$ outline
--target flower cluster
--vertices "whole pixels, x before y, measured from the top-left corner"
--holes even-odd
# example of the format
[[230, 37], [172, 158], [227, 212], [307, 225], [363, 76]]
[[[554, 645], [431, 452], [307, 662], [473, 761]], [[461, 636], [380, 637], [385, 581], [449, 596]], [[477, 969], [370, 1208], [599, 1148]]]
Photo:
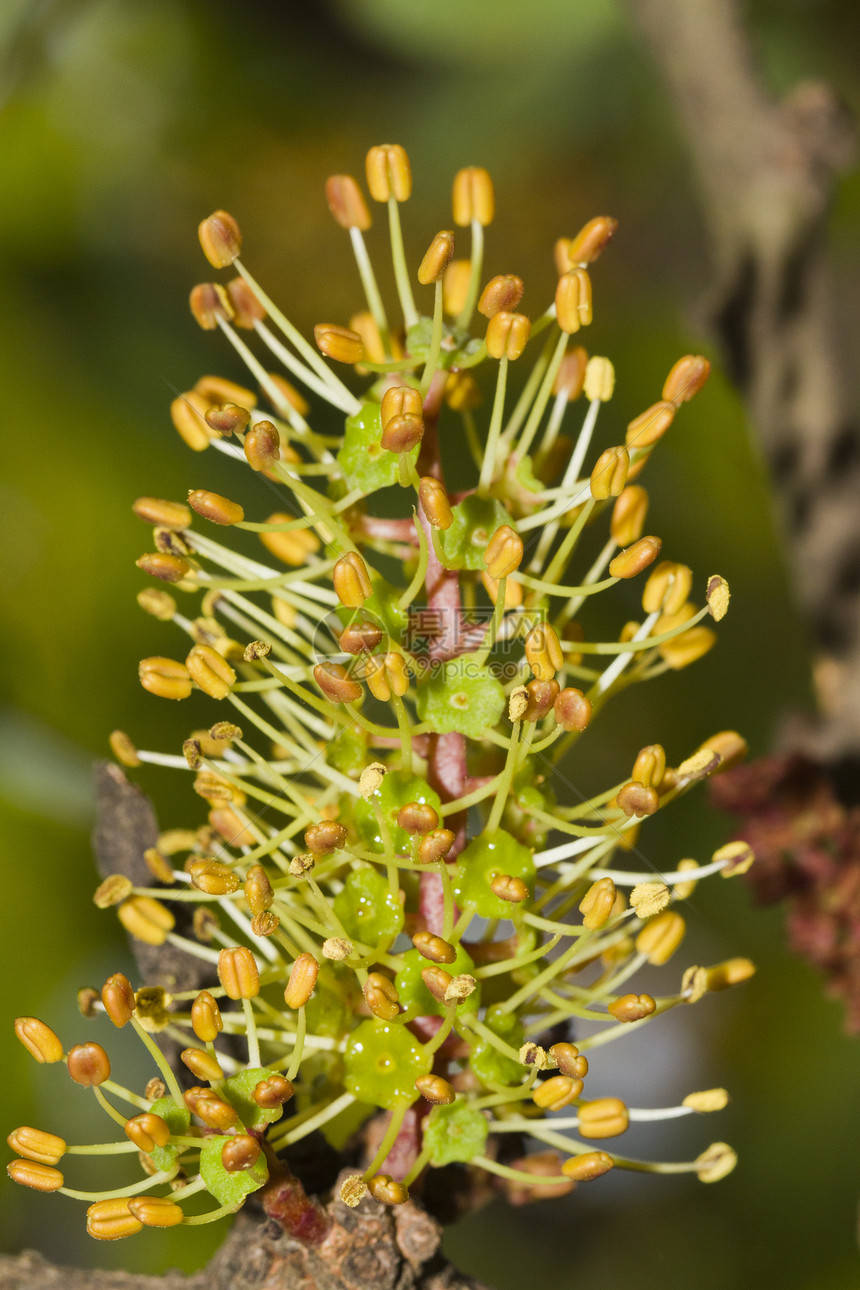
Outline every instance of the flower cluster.
[[[280, 496], [275, 512], [251, 521], [238, 501], [198, 488], [183, 503], [141, 496], [133, 511], [154, 528], [153, 548], [137, 565], [164, 584], [139, 593], [142, 608], [189, 638], [180, 655], [143, 658], [139, 681], [153, 695], [181, 701], [199, 690], [222, 707], [221, 720], [190, 734], [177, 753], [141, 750], [120, 730], [110, 744], [124, 767], [151, 763], [185, 772], [209, 813], [205, 823], [166, 831], [146, 854], [150, 885], [113, 874], [94, 897], [147, 946], [174, 945], [212, 966], [210, 989], [169, 993], [115, 976], [83, 998], [83, 1011], [135, 1029], [154, 1064], [143, 1092], [114, 1082], [106, 1049], [92, 1041], [65, 1048], [44, 1021], [20, 1017], [16, 1033], [39, 1062], [65, 1061], [73, 1081], [90, 1088], [121, 1133], [118, 1141], [79, 1147], [31, 1126], [13, 1131], [13, 1179], [90, 1200], [88, 1231], [107, 1240], [149, 1227], [212, 1221], [239, 1208], [250, 1193], [284, 1186], [284, 1152], [317, 1130], [341, 1147], [378, 1108], [386, 1112], [366, 1167], [342, 1184], [341, 1200], [401, 1203], [427, 1170], [460, 1162], [495, 1175], [515, 1199], [560, 1194], [615, 1167], [722, 1178], [735, 1164], [732, 1149], [718, 1142], [687, 1163], [643, 1163], [617, 1147], [629, 1124], [721, 1109], [726, 1091], [691, 1092], [679, 1107], [636, 1109], [600, 1084], [600, 1048], [753, 973], [748, 959], [685, 968], [658, 997], [630, 990], [637, 971], [672, 960], [685, 938], [682, 906], [700, 880], [744, 872], [753, 860], [749, 846], [732, 842], [703, 864], [691, 859], [643, 869], [636, 843], [642, 824], [698, 783], [744, 758], [744, 740], [722, 731], [674, 766], [658, 743], [644, 746], [601, 794], [559, 803], [553, 771], [609, 700], [632, 685], [697, 661], [711, 646], [730, 594], [721, 576], [702, 581], [702, 608], [692, 602], [692, 570], [660, 557], [661, 540], [645, 531], [649, 496], [638, 480], [659, 440], [709, 375], [706, 359], [685, 355], [668, 373], [660, 399], [630, 423], [620, 445], [591, 449], [615, 383], [612, 363], [573, 342], [592, 320], [592, 268], [616, 229], [604, 216], [556, 244], [556, 296], [534, 320], [518, 310], [525, 284], [513, 273], [483, 279], [484, 230], [493, 218], [493, 188], [486, 170], [467, 167], [453, 181], [453, 224], [469, 232], [470, 257], [455, 259], [455, 232], [438, 232], [416, 271], [422, 309], [405, 258], [399, 214], [413, 183], [405, 150], [389, 144], [367, 154], [369, 196], [386, 208], [402, 327], [389, 321], [364, 239], [371, 213], [357, 181], [341, 174], [327, 181], [329, 209], [350, 237], [368, 306], [348, 322], [317, 325], [312, 345], [257, 284], [240, 257], [241, 234], [233, 217], [218, 211], [199, 227], [206, 258], [237, 276], [193, 288], [190, 307], [202, 328], [219, 331], [243, 360], [260, 392], [211, 375], [173, 402], [172, 421], [192, 451], [213, 448], [260, 476]], [[65, 1155], [127, 1153], [141, 1162], [137, 1180], [114, 1191], [86, 1193], [68, 1188], [58, 1164]], [[641, 576], [641, 616], [602, 640], [586, 629], [591, 598]], [[313, 429], [306, 395], [326, 401], [346, 417], [342, 436]], [[175, 1042], [195, 1084], [184, 1088], [153, 1037]], [[481, 431], [479, 366], [492, 369], [489, 418]], [[473, 471], [471, 488], [449, 492], [444, 470]], [[514, 398], [511, 367], [531, 362]], [[211, 525], [235, 531], [232, 546], [211, 536]], [[581, 403], [581, 426], [565, 434]]]

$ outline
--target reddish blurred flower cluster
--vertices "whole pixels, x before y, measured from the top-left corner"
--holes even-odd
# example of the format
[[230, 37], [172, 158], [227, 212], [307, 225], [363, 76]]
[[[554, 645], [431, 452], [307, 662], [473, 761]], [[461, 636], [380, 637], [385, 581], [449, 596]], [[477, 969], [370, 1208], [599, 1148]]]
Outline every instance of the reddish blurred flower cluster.
[[846, 1012], [845, 1025], [849, 1033], [860, 1033], [860, 807], [846, 807], [839, 802], [825, 768], [797, 754], [767, 757], [735, 768], [711, 782], [712, 799], [717, 806], [744, 818], [741, 835], [754, 849], [757, 862], [747, 877], [759, 902], [768, 904], [781, 900], [789, 901], [787, 927], [790, 947], [825, 974], [828, 992], [844, 1001]]

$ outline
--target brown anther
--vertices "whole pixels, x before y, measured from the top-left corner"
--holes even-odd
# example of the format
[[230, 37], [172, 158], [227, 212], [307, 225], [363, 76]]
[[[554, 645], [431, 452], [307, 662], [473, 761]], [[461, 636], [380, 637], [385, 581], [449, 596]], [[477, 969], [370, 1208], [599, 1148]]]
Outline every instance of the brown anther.
[[333, 568], [333, 583], [335, 592], [343, 605], [349, 608], [360, 608], [373, 593], [373, 588], [365, 562], [357, 552], [351, 551], [338, 559]]
[[676, 412], [676, 405], [662, 401], [653, 405], [640, 414], [628, 424], [625, 439], [628, 448], [632, 449], [650, 447], [660, 439], [672, 423]]
[[[220, 406], [216, 405], [208, 409], [204, 418], [210, 429], [221, 436], [228, 437], [235, 433], [243, 432], [250, 422], [250, 410], [232, 402], [228, 402]], [[206, 518], [213, 518], [207, 514]]]
[[354, 947], [351, 941], [343, 937], [332, 937], [325, 940], [322, 946], [322, 956], [328, 960], [340, 962], [347, 960], [354, 953]]
[[729, 1102], [729, 1095], [723, 1087], [689, 1093], [682, 1101], [682, 1105], [691, 1109], [698, 1113], [711, 1113], [724, 1109]]
[[212, 401], [197, 391], [190, 391], [176, 397], [170, 404], [170, 415], [174, 427], [188, 446], [194, 451], [202, 451], [210, 444], [211, 436], [203, 419]]
[[645, 585], [642, 600], [643, 609], [647, 613], [661, 611], [665, 615], [673, 615], [682, 610], [688, 599], [692, 585], [692, 571], [688, 566], [675, 562], [663, 561], [653, 569]]
[[7, 1142], [11, 1149], [28, 1160], [51, 1166], [56, 1165], [66, 1152], [66, 1142], [59, 1136], [28, 1126], [22, 1126], [12, 1131], [7, 1137]]
[[218, 1003], [209, 991], [204, 990], [197, 995], [192, 1005], [191, 1012], [192, 1027], [196, 1036], [203, 1042], [212, 1042], [223, 1029], [223, 1021]]
[[668, 962], [680, 945], [684, 937], [686, 927], [684, 918], [674, 910], [665, 910], [650, 919], [637, 935], [635, 945], [637, 953], [646, 955], [650, 964], [654, 966], [661, 966]]
[[462, 311], [468, 297], [471, 278], [471, 264], [469, 260], [452, 260], [449, 264], [443, 277], [443, 302], [445, 313], [452, 317], [457, 317]]
[[444, 1002], [446, 994], [454, 979], [452, 975], [439, 966], [432, 966], [421, 970], [421, 978], [429, 991], [438, 1002]]
[[285, 1104], [293, 1097], [294, 1089], [292, 1082], [284, 1076], [275, 1074], [269, 1077], [255, 1085], [253, 1092], [254, 1101], [259, 1106], [266, 1109], [274, 1109]]
[[329, 177], [326, 182], [325, 193], [328, 207], [337, 223], [344, 229], [355, 228], [366, 232], [371, 226], [371, 218], [365, 199], [357, 182], [352, 175], [337, 174]]
[[158, 553], [181, 559], [186, 561], [192, 554], [192, 549], [187, 540], [184, 532], [162, 528], [155, 528], [153, 532], [153, 539]]
[[[621, 547], [628, 547], [632, 544], [636, 544], [642, 536], [649, 500], [647, 491], [639, 485], [627, 485], [617, 499], [613, 508], [610, 526], [611, 537]], [[651, 538], [650, 541], [658, 544], [653, 559], [661, 548], [662, 544], [658, 538]], [[611, 576], [636, 576], [631, 574], [615, 573]], [[643, 568], [652, 561], [647, 561]]]
[[77, 1083], [85, 1087], [98, 1086], [110, 1077], [111, 1069], [109, 1058], [103, 1047], [97, 1043], [90, 1042], [73, 1046], [69, 1051], [66, 1059], [70, 1077]]
[[660, 553], [662, 546], [662, 540], [651, 535], [640, 539], [614, 557], [609, 566], [610, 576], [622, 579], [628, 579], [636, 576], [651, 564]]
[[381, 701], [387, 702], [393, 696], [402, 697], [409, 689], [409, 675], [405, 658], [399, 651], [389, 651], [384, 654], [367, 657], [362, 664], [362, 674], [372, 694]]
[[524, 719], [529, 707], [529, 690], [524, 686], [518, 686], [513, 689], [509, 695], [508, 708], [508, 714], [509, 720], [513, 723]]
[[549, 1060], [546, 1050], [542, 1047], [532, 1042], [526, 1042], [519, 1050], [518, 1055], [520, 1062], [525, 1066], [534, 1067], [539, 1070], [543, 1070], [547, 1068], [549, 1064]]
[[251, 921], [251, 930], [253, 935], [259, 937], [268, 937], [274, 934], [278, 929], [280, 925], [280, 919], [278, 915], [271, 911], [266, 911], [254, 916]]
[[214, 330], [218, 327], [219, 319], [229, 323], [233, 316], [233, 307], [229, 296], [223, 287], [216, 283], [201, 283], [192, 288], [189, 297], [189, 303], [192, 314], [200, 327], [205, 330]]
[[705, 969], [706, 977], [705, 981], [706, 989], [710, 991], [719, 991], [744, 982], [754, 975], [756, 971], [755, 965], [748, 958], [736, 957]]
[[96, 1004], [100, 1001], [100, 992], [91, 987], [81, 987], [77, 993], [77, 1003], [79, 1011], [81, 1015], [90, 1019], [94, 1018], [97, 1014]]
[[396, 819], [397, 825], [410, 834], [426, 834], [437, 828], [439, 824], [439, 817], [435, 810], [429, 803], [409, 802], [399, 809]]
[[383, 429], [393, 420], [405, 416], [411, 416], [419, 419], [423, 417], [423, 403], [421, 395], [418, 389], [410, 386], [397, 386], [386, 389], [381, 402], [381, 422]]
[[608, 216], [597, 216], [588, 221], [569, 242], [567, 248], [568, 259], [572, 266], [590, 264], [597, 260], [605, 249], [618, 227], [618, 220]]
[[238, 223], [230, 214], [222, 210], [217, 210], [199, 224], [198, 233], [201, 246], [208, 261], [214, 268], [222, 268], [232, 264], [241, 252], [242, 236]]
[[617, 1136], [625, 1132], [629, 1122], [627, 1106], [621, 1099], [614, 1097], [605, 1097], [591, 1102], [583, 1103], [579, 1108], [579, 1122], [578, 1131], [582, 1137], [593, 1139]]
[[467, 227], [474, 221], [483, 226], [487, 226], [492, 222], [494, 215], [494, 192], [491, 177], [485, 168], [471, 166], [458, 170], [453, 183], [452, 198], [453, 216], [455, 224], [461, 227]]
[[91, 1237], [100, 1240], [115, 1240], [137, 1234], [142, 1230], [143, 1225], [139, 1219], [132, 1215], [128, 1207], [132, 1197], [121, 1197], [97, 1202], [88, 1207], [86, 1230]]
[[720, 575], [713, 575], [708, 579], [706, 598], [711, 615], [715, 621], [719, 621], [727, 614], [730, 598], [729, 584]]
[[284, 995], [285, 1001], [288, 1007], [295, 1010], [305, 1005], [313, 993], [316, 984], [319, 971], [319, 965], [316, 959], [309, 953], [305, 952], [299, 955], [293, 965]]
[[383, 363], [391, 357], [397, 358], [402, 357], [402, 349], [396, 337], [389, 337], [389, 343], [392, 354], [387, 353], [380, 330], [372, 314], [368, 311], [360, 311], [350, 316], [348, 324], [350, 329], [360, 335], [365, 347], [366, 362]]
[[338, 643], [344, 652], [355, 655], [372, 652], [382, 641], [384, 634], [383, 630], [372, 620], [352, 621], [340, 635]]
[[449, 373], [445, 389], [445, 401], [452, 410], [460, 412], [474, 409], [480, 406], [483, 401], [481, 389], [474, 377], [469, 371], [458, 371]]
[[356, 1208], [366, 1196], [368, 1190], [367, 1185], [362, 1177], [357, 1174], [346, 1178], [340, 1187], [340, 1200], [350, 1208]]
[[249, 869], [244, 882], [244, 896], [251, 914], [255, 916], [269, 910], [274, 898], [274, 892], [266, 872], [261, 865], [255, 864]]
[[372, 1014], [383, 1021], [392, 1021], [399, 1015], [401, 1010], [398, 993], [392, 981], [379, 972], [373, 972], [368, 975], [363, 991], [366, 1003]]
[[170, 1126], [162, 1117], [151, 1112], [144, 1112], [127, 1120], [124, 1127], [125, 1134], [140, 1150], [148, 1154], [157, 1148], [165, 1146], [168, 1142], [171, 1135]]
[[588, 1072], [588, 1062], [584, 1055], [580, 1054], [578, 1048], [570, 1043], [558, 1043], [550, 1047], [549, 1052], [550, 1057], [554, 1060], [559, 1071], [563, 1074], [583, 1081]]
[[524, 282], [518, 275], [508, 274], [494, 276], [484, 287], [477, 304], [477, 311], [489, 319], [500, 312], [516, 310], [524, 293]]
[[263, 641], [253, 641], [246, 646], [243, 652], [243, 660], [246, 662], [255, 662], [267, 657], [271, 653], [272, 649], [271, 643]]
[[221, 896], [231, 894], [240, 888], [239, 876], [227, 866], [214, 858], [204, 857], [191, 863], [188, 867], [192, 885], [197, 889], [213, 896]]
[[417, 273], [418, 280], [421, 285], [428, 285], [436, 282], [442, 278], [453, 257], [455, 246], [455, 240], [453, 231], [445, 230], [436, 234], [422, 260]]
[[639, 782], [631, 780], [619, 790], [616, 799], [618, 807], [629, 817], [641, 818], [654, 814], [659, 806], [659, 797], [655, 789]]
[[493, 313], [487, 326], [486, 339], [487, 351], [490, 357], [499, 360], [504, 359], [515, 360], [521, 356], [529, 339], [532, 324], [526, 315], [504, 310]]
[[395, 1180], [389, 1175], [379, 1173], [368, 1182], [368, 1189], [372, 1195], [378, 1202], [389, 1205], [397, 1205], [404, 1204], [409, 1198], [408, 1189], [400, 1182]]
[[667, 377], [662, 390], [662, 399], [676, 405], [690, 400], [704, 385], [710, 373], [710, 362], [702, 356], [686, 355], [675, 363]]
[[713, 1183], [721, 1180], [733, 1171], [737, 1163], [737, 1156], [734, 1150], [726, 1143], [718, 1142], [711, 1145], [696, 1158], [696, 1171], [699, 1181], [706, 1183]]
[[499, 527], [490, 539], [483, 557], [484, 565], [491, 577], [498, 579], [508, 576], [519, 568], [523, 555], [524, 548], [522, 540], [512, 527], [506, 524]]
[[19, 1159], [7, 1164], [7, 1174], [14, 1182], [42, 1192], [50, 1192], [55, 1191], [64, 1186], [64, 1178], [62, 1172], [46, 1164], [28, 1159]]
[[584, 381], [584, 391], [586, 398], [590, 401], [597, 400], [601, 402], [607, 402], [611, 400], [614, 391], [615, 373], [613, 365], [607, 357], [596, 356], [589, 359], [586, 369]]
[[187, 506], [182, 503], [148, 497], [140, 497], [132, 504], [132, 510], [138, 517], [147, 523], [164, 528], [180, 530], [188, 527], [191, 522], [191, 514]]
[[638, 753], [634, 763], [631, 778], [646, 786], [652, 786], [658, 790], [666, 771], [666, 758], [665, 751], [660, 744], [644, 746]]
[[99, 908], [107, 908], [120, 903], [129, 896], [133, 889], [133, 884], [125, 875], [115, 874], [105, 878], [94, 893], [93, 902]]
[[552, 1111], [559, 1111], [570, 1105], [580, 1096], [583, 1086], [582, 1080], [565, 1075], [556, 1075], [536, 1085], [532, 1094], [532, 1100], [540, 1108]]
[[219, 920], [211, 910], [201, 905], [196, 908], [192, 916], [192, 926], [194, 938], [202, 944], [210, 944], [214, 935], [220, 928]]
[[[702, 658], [716, 644], [716, 634], [710, 629], [704, 626], [696, 626], [674, 638], [665, 642], [659, 647], [661, 655], [667, 664], [674, 670], [681, 670]], [[665, 627], [658, 623], [658, 629], [669, 630]]]
[[106, 1014], [116, 1027], [123, 1028], [132, 1018], [135, 1007], [135, 994], [128, 979], [123, 973], [116, 973], [109, 977], [101, 989], [101, 998]]
[[449, 529], [453, 521], [453, 515], [447, 493], [440, 481], [432, 477], [426, 476], [419, 479], [419, 501], [432, 527], [443, 531]]
[[425, 959], [437, 964], [449, 964], [454, 962], [456, 958], [456, 951], [455, 947], [438, 935], [425, 931], [419, 931], [412, 937], [413, 945]]
[[445, 1004], [460, 1003], [474, 993], [477, 987], [477, 980], [471, 974], [461, 973], [453, 977], [445, 992], [443, 1000]]
[[563, 666], [564, 660], [558, 636], [551, 624], [540, 621], [527, 635], [524, 644], [525, 657], [538, 681], [552, 681], [555, 675]]
[[365, 357], [365, 347], [360, 334], [348, 328], [333, 324], [319, 324], [314, 327], [314, 337], [318, 350], [333, 361], [351, 365], [360, 364]]
[[237, 1134], [230, 1137], [221, 1150], [221, 1161], [227, 1173], [235, 1173], [251, 1169], [256, 1163], [260, 1156], [261, 1148], [259, 1141], [254, 1137], [248, 1134]]
[[748, 744], [736, 731], [722, 731], [708, 738], [701, 745], [702, 749], [715, 752], [720, 758], [720, 764], [713, 773], [719, 774], [741, 763], [746, 757], [748, 753]]
[[561, 691], [554, 703], [554, 712], [556, 720], [566, 732], [581, 732], [586, 729], [590, 721], [592, 713], [592, 706], [590, 701], [584, 693], [575, 687], [567, 687]]
[[246, 458], [252, 469], [258, 472], [270, 470], [275, 462], [280, 459], [280, 435], [273, 423], [267, 420], [259, 420], [245, 434], [242, 445]]
[[226, 289], [234, 311], [233, 322], [234, 326], [243, 329], [250, 330], [254, 328], [256, 322], [261, 321], [266, 317], [266, 310], [249, 285], [243, 278], [237, 277], [226, 283]]
[[188, 503], [196, 513], [213, 523], [223, 526], [228, 526], [240, 522], [244, 519], [244, 510], [240, 505], [216, 493], [200, 489], [188, 491]]
[[560, 1170], [565, 1176], [578, 1182], [594, 1180], [606, 1173], [614, 1167], [614, 1159], [605, 1152], [588, 1152], [567, 1158]]
[[191, 570], [191, 566], [187, 560], [178, 555], [160, 552], [146, 553], [138, 558], [135, 563], [145, 573], [166, 582], [175, 583], [182, 581]]
[[167, 1197], [147, 1196], [139, 1196], [128, 1200], [128, 1210], [133, 1217], [148, 1227], [161, 1228], [167, 1228], [179, 1225], [184, 1221], [184, 1212], [179, 1204]]
[[604, 926], [612, 915], [616, 894], [615, 884], [611, 878], [604, 877], [595, 881], [589, 888], [579, 905], [579, 911], [584, 915], [583, 925], [590, 930], [596, 930]]
[[366, 158], [366, 176], [369, 191], [372, 199], [379, 202], [386, 202], [393, 198], [398, 203], [408, 200], [412, 190], [412, 174], [408, 155], [402, 146], [394, 144], [385, 144], [372, 147], [368, 152]]
[[599, 457], [591, 473], [590, 486], [591, 496], [601, 501], [611, 497], [618, 497], [624, 489], [629, 468], [629, 455], [626, 448], [620, 446], [607, 448]]
[[142, 609], [161, 621], [171, 621], [176, 611], [176, 601], [170, 594], [162, 589], [147, 587], [138, 592], [136, 599]]
[[317, 855], [328, 855], [337, 850], [342, 849], [346, 842], [347, 836], [347, 829], [341, 824], [332, 820], [325, 820], [309, 827], [304, 834], [304, 840], [308, 850]]
[[259, 973], [256, 961], [251, 951], [243, 946], [225, 948], [220, 951], [217, 969], [219, 979], [228, 997], [235, 1000], [255, 997], [259, 992]]
[[303, 878], [315, 865], [315, 859], [313, 855], [309, 853], [298, 854], [291, 859], [288, 868], [290, 875], [296, 878]]
[[450, 850], [456, 840], [456, 836], [452, 830], [444, 828], [434, 830], [423, 837], [418, 845], [417, 852], [419, 863], [434, 863], [444, 858]]
[[189, 1110], [209, 1128], [223, 1132], [236, 1126], [239, 1122], [238, 1113], [230, 1103], [208, 1090], [193, 1089], [186, 1092], [185, 1100]]
[[177, 700], [188, 698], [192, 690], [191, 676], [184, 664], [172, 659], [160, 657], [152, 657], [141, 660], [139, 667], [139, 679], [144, 689], [160, 697]]
[[130, 935], [143, 942], [152, 945], [162, 945], [175, 925], [175, 918], [169, 909], [159, 901], [151, 897], [137, 895], [129, 898], [119, 905], [117, 911], [120, 921]]
[[425, 427], [422, 417], [410, 415], [392, 417], [385, 425], [383, 429], [380, 442], [383, 449], [395, 453], [403, 453], [411, 451], [420, 443], [423, 438]]
[[503, 874], [494, 874], [490, 880], [489, 885], [493, 893], [500, 899], [514, 904], [524, 902], [529, 896], [529, 889], [524, 881], [519, 877]]
[[559, 278], [555, 295], [556, 318], [560, 329], [567, 334], [574, 334], [583, 326], [590, 324], [592, 320], [592, 295], [591, 282], [588, 272], [581, 268], [571, 268]]
[[200, 741], [194, 738], [190, 738], [182, 742], [182, 751], [189, 768], [193, 770], [199, 770], [203, 764], [202, 754]]
[[755, 860], [755, 853], [750, 845], [742, 840], [737, 840], [724, 845], [713, 853], [712, 861], [723, 865], [721, 876], [725, 878], [741, 875], [749, 871]]
[[25, 1016], [16, 1018], [14, 1025], [14, 1032], [17, 1038], [38, 1062], [50, 1064], [62, 1060], [64, 1054], [61, 1041], [52, 1029], [39, 1019]]
[[327, 663], [316, 665], [313, 670], [314, 679], [322, 692], [333, 703], [348, 703], [353, 702], [360, 698], [362, 693], [361, 687], [355, 680], [351, 679], [345, 668], [338, 664]]
[[645, 994], [638, 995], [631, 993], [615, 999], [607, 1008], [608, 1013], [614, 1017], [618, 1022], [635, 1022], [653, 1014], [656, 1008], [656, 1003], [652, 996]]
[[237, 678], [234, 670], [222, 655], [206, 643], [193, 646], [186, 659], [186, 667], [192, 679], [203, 692], [215, 699], [222, 699], [226, 697]]
[[588, 358], [586, 351], [582, 347], [578, 346], [565, 354], [560, 365], [553, 384], [553, 393], [557, 395], [561, 393], [565, 393], [569, 402], [576, 400], [582, 392]]
[[144, 1090], [144, 1096], [147, 1101], [152, 1102], [158, 1101], [166, 1095], [166, 1086], [162, 1080], [158, 1077], [153, 1077], [147, 1083]]
[[424, 1099], [432, 1104], [445, 1105], [453, 1103], [456, 1098], [455, 1090], [448, 1081], [436, 1075], [419, 1076], [415, 1081], [415, 1087]]

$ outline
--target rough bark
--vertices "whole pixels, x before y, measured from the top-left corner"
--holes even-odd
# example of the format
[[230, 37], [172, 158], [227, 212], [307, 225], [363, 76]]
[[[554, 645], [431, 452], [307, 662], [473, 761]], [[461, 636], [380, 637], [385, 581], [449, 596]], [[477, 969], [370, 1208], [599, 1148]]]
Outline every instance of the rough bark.
[[367, 1198], [353, 1211], [337, 1200], [327, 1208], [331, 1226], [326, 1241], [312, 1250], [286, 1236], [280, 1227], [255, 1214], [241, 1214], [228, 1237], [206, 1268], [189, 1277], [174, 1271], [158, 1277], [115, 1271], [96, 1271], [55, 1266], [31, 1250], [16, 1257], [0, 1257], [0, 1289], [5, 1290], [396, 1290], [483, 1290], [480, 1283], [455, 1271], [438, 1253], [442, 1227], [412, 1201], [396, 1209], [386, 1209]]
[[779, 103], [771, 97], [757, 71], [739, 0], [626, 0], [664, 76], [696, 169], [713, 247], [713, 286], [705, 305], [707, 318], [723, 349], [727, 368], [746, 402], [768, 464], [785, 527], [791, 578], [814, 643], [821, 713], [812, 729], [793, 728], [789, 737], [831, 764], [860, 754], [860, 422], [849, 404], [834, 331], [831, 278], [826, 258], [826, 228], [838, 174], [855, 152], [853, 124], [834, 94], [823, 84], [801, 83]]

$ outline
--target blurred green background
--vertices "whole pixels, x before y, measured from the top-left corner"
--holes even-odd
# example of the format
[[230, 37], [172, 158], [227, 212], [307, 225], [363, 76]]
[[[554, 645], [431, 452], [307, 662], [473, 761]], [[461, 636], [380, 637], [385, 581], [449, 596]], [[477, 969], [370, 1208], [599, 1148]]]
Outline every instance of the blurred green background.
[[[55, 1069], [37, 1068], [9, 1038], [15, 1013], [43, 1015], [70, 1044], [101, 1028], [77, 1017], [75, 990], [131, 963], [115, 919], [93, 907], [91, 764], [118, 725], [143, 746], [175, 749], [197, 718], [146, 695], [135, 680], [138, 658], [174, 647], [172, 631], [141, 614], [133, 598], [145, 580], [133, 565], [147, 538], [128, 506], [139, 493], [180, 498], [193, 486], [232, 491], [224, 459], [190, 454], [167, 419], [169, 399], [207, 370], [244, 379], [220, 338], [200, 333], [185, 308], [187, 289], [207, 272], [196, 241], [196, 222], [217, 205], [236, 213], [246, 235], [246, 261], [298, 324], [346, 320], [360, 299], [346, 239], [328, 215], [321, 189], [329, 172], [361, 169], [368, 145], [393, 138], [411, 152], [415, 193], [405, 213], [412, 257], [450, 220], [449, 179], [462, 164], [488, 165], [496, 181], [498, 218], [489, 233], [487, 272], [520, 272], [528, 284], [523, 309], [538, 311], [553, 289], [552, 242], [598, 212], [616, 215], [621, 229], [595, 273], [595, 322], [586, 344], [616, 362], [617, 395], [601, 425], [601, 447], [656, 396], [676, 356], [706, 346], [692, 309], [708, 283], [706, 244], [687, 154], [656, 72], [617, 0], [519, 0], [330, 0], [323, 4], [220, 0], [6, 0], [0, 11], [2, 67], [0, 126], [0, 369], [3, 446], [0, 504], [2, 616], [0, 795], [5, 933], [0, 940], [5, 1124], [36, 1124], [82, 1142], [104, 1133], [86, 1095]], [[721, 1185], [615, 1174], [561, 1202], [510, 1211], [499, 1201], [450, 1230], [446, 1245], [463, 1268], [506, 1290], [546, 1274], [557, 1287], [725, 1290], [768, 1282], [788, 1290], [838, 1290], [860, 1284], [856, 1237], [860, 1050], [811, 973], [785, 953], [779, 910], [753, 911], [742, 884], [717, 884], [694, 899], [682, 965], [745, 952], [761, 966], [752, 984], [672, 1016], [642, 1039], [604, 1049], [592, 1068], [602, 1090], [641, 1105], [669, 1105], [694, 1088], [727, 1085], [734, 1099], [722, 1116], [641, 1134], [637, 1144], [648, 1155], [687, 1159], [715, 1138], [737, 1146], [741, 1166]], [[791, 603], [765, 482], [738, 400], [718, 368], [705, 393], [679, 419], [649, 471], [653, 523], [669, 556], [729, 578], [735, 598], [717, 650], [695, 668], [630, 695], [589, 734], [587, 771], [572, 761], [564, 769], [576, 786], [611, 782], [643, 743], [660, 740], [676, 762], [715, 729], [741, 728], [757, 755], [769, 750], [784, 712], [810, 702], [804, 635]], [[150, 1270], [200, 1266], [223, 1232], [149, 1233], [114, 1246], [88, 1240], [79, 1203], [17, 1189], [3, 1181], [0, 1228], [6, 1250], [34, 1246], [60, 1262]], [[747, 6], [750, 31], [770, 84], [780, 92], [800, 77], [825, 76], [860, 110], [857, 58], [860, 12], [853, 0], [755, 0]], [[657, 868], [686, 854], [705, 859], [730, 829], [697, 795], [653, 822], [641, 845]], [[831, 240], [844, 320], [858, 316], [860, 282], [856, 235], [860, 190], [856, 174], [841, 185]], [[163, 826], [187, 822], [187, 780], [149, 771], [135, 776], [155, 796]]]

